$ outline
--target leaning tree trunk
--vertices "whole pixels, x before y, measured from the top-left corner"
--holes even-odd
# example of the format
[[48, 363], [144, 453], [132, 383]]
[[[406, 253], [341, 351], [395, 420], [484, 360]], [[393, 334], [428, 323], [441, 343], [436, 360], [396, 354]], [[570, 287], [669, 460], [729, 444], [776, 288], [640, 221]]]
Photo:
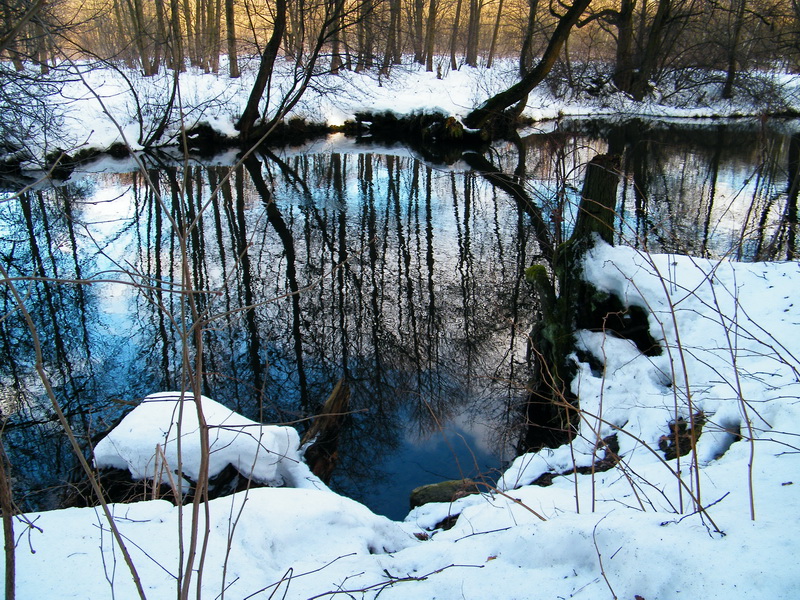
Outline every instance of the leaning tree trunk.
[[524, 77], [516, 84], [492, 97], [470, 113], [464, 120], [464, 124], [470, 128], [487, 130], [491, 133], [501, 122], [504, 118], [504, 111], [524, 98], [546, 77], [555, 63], [561, 50], [573, 27], [590, 4], [591, 0], [575, 0], [573, 4], [560, 19], [544, 53], [538, 64]]
[[258, 72], [244, 111], [235, 128], [240, 132], [240, 137], [244, 142], [249, 139], [254, 125], [260, 114], [259, 107], [262, 97], [271, 77], [273, 69], [286, 28], [286, 18], [287, 0], [276, 0], [274, 21], [272, 34], [263, 52]]
[[616, 195], [619, 177], [619, 155], [597, 155], [588, 163], [576, 222], [570, 239], [558, 248], [552, 263], [552, 270], [557, 286], [551, 280], [551, 274], [544, 265], [536, 265], [526, 270], [526, 276], [533, 284], [539, 298], [543, 320], [531, 337], [537, 360], [535, 376], [530, 385], [526, 409], [527, 426], [522, 450], [526, 451], [558, 446], [571, 441], [576, 425], [578, 399], [570, 391], [570, 381], [574, 374], [574, 364], [569, 358], [575, 350], [575, 331], [579, 328], [592, 328], [599, 325], [586, 321], [599, 320], [602, 328], [604, 319], [602, 311], [595, 311], [592, 287], [584, 281], [581, 263], [587, 251], [593, 247], [596, 234], [609, 243], [613, 242]]

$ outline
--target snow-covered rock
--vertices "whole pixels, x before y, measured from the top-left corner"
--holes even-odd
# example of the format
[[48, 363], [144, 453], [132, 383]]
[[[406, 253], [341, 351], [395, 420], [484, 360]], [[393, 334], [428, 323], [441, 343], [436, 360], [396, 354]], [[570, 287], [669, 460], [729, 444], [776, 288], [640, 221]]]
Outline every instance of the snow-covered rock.
[[202, 439], [198, 416], [200, 410], [208, 429], [209, 444], [208, 463], [208, 477], [214, 477], [231, 465], [243, 476], [263, 485], [305, 488], [328, 489], [321, 481], [313, 475], [302, 460], [298, 432], [292, 427], [263, 425], [250, 420], [203, 396], [196, 401], [190, 393], [168, 392], [150, 395], [120, 421], [118, 425], [96, 445], [94, 453], [95, 465], [99, 468], [115, 468], [128, 470], [134, 479], [150, 479], [158, 483], [170, 484], [169, 476], [179, 471], [190, 480], [197, 481], [200, 473]]

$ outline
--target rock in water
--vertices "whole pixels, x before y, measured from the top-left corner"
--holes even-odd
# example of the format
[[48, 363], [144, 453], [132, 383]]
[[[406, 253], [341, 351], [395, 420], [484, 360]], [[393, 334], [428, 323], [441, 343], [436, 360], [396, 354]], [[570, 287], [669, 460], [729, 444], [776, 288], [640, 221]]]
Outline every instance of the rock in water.
[[460, 479], [458, 480], [450, 480], [432, 484], [425, 485], [415, 488], [410, 495], [410, 509], [432, 502], [451, 502], [467, 495], [472, 494], [479, 493], [477, 485], [472, 479]]

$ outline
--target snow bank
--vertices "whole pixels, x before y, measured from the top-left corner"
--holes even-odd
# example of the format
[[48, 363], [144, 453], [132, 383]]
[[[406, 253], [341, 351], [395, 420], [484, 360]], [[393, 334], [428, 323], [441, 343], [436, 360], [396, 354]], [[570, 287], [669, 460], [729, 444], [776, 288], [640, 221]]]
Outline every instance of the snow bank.
[[663, 346], [661, 356], [643, 356], [632, 342], [599, 332], [581, 331], [578, 335], [578, 345], [606, 366], [602, 373], [595, 373], [587, 363], [578, 364], [579, 374], [571, 384], [583, 412], [579, 438], [573, 446], [518, 458], [499, 482], [504, 490], [528, 484], [545, 472], [562, 472], [575, 466], [591, 465], [598, 441], [617, 433], [621, 455], [650, 454], [648, 461], [659, 461], [654, 452], [671, 421], [701, 415], [705, 422], [698, 444], [698, 459], [704, 466], [719, 457], [741, 436], [764, 440], [781, 435], [777, 423], [796, 411], [800, 394], [800, 363], [796, 340], [800, 339], [800, 312], [795, 290], [800, 274], [799, 263], [734, 263], [728, 260], [710, 261], [675, 255], [651, 255], [629, 248], [601, 244], [588, 255], [584, 264], [585, 276], [599, 290], [619, 296], [625, 305], [643, 307], [649, 315], [650, 333]]
[[[414, 537], [386, 518], [374, 514], [360, 504], [327, 491], [280, 488], [261, 488], [208, 502], [209, 518], [200, 510], [201, 530], [208, 526], [209, 538], [203, 576], [203, 597], [216, 598], [225, 589], [225, 598], [240, 599], [267, 589], [255, 598], [268, 598], [276, 587], [281, 590], [275, 597], [282, 597], [286, 587], [290, 598], [304, 598], [335, 588], [350, 577], [360, 581], [381, 578], [383, 565], [392, 562], [388, 554], [417, 543]], [[136, 591], [99, 508], [82, 508], [27, 515], [36, 526], [27, 531], [25, 544], [17, 552], [17, 598], [138, 598]], [[150, 501], [125, 505], [112, 505], [116, 524], [125, 539], [149, 599], [176, 598], [176, 580], [180, 565], [178, 536], [183, 518], [184, 543], [189, 542], [189, 506], [183, 512], [165, 501]]]
[[150, 479], [166, 484], [170, 483], [167, 473], [177, 473], [179, 464], [184, 475], [197, 482], [200, 472], [201, 441], [198, 414], [199, 406], [209, 430], [209, 458], [208, 475], [213, 478], [230, 464], [242, 475], [264, 485], [277, 486], [325, 488], [324, 484], [312, 474], [301, 458], [298, 432], [294, 428], [262, 425], [243, 417], [208, 398], [201, 396], [198, 404], [191, 395], [181, 395], [178, 391], [149, 395], [135, 408], [104, 438], [94, 448], [95, 465], [99, 468], [110, 467], [129, 470], [134, 479]]
[[[153, 132], [169, 102], [174, 81], [171, 71], [147, 78], [135, 71], [125, 71], [125, 79], [116, 71], [87, 63], [77, 63], [64, 72], [53, 70], [52, 77], [61, 79], [59, 94], [48, 99], [58, 114], [57, 131], [27, 133], [25, 142], [34, 153], [31, 169], [49, 152], [62, 149], [72, 154], [80, 148], [108, 148], [114, 144], [122, 143], [139, 150]], [[374, 70], [320, 75], [288, 115], [334, 126], [341, 125], [362, 111], [408, 113], [419, 111], [437, 111], [460, 118], [490, 97], [517, 82], [517, 64], [509, 60], [498, 60], [491, 69], [464, 66], [458, 70], [447, 70], [439, 76], [414, 63], [394, 67], [389, 78]], [[537, 87], [529, 96], [524, 115], [538, 121], [566, 116], [688, 118], [760, 115], [771, 109], [751, 98], [741, 98], [737, 102], [713, 100], [719, 96], [718, 83], [697, 87], [696, 95], [705, 98], [702, 105], [690, 98], [668, 98], [668, 93], [638, 103], [625, 94], [609, 90], [598, 96], [554, 92], [544, 85]], [[233, 80], [224, 74], [205, 73], [196, 68], [179, 75], [179, 106], [172, 112], [162, 144], [171, 140], [175, 145], [182, 127], [190, 129], [200, 123], [206, 123], [224, 136], [237, 136], [234, 125], [241, 113], [254, 81], [257, 65], [254, 61], [242, 64], [242, 76]], [[759, 73], [765, 84], [775, 87], [783, 105], [773, 108], [782, 112], [800, 109], [797, 78], [775, 73]], [[274, 88], [270, 101], [275, 109], [280, 98], [279, 90], [290, 88], [295, 76], [292, 65], [279, 61], [272, 77]]]

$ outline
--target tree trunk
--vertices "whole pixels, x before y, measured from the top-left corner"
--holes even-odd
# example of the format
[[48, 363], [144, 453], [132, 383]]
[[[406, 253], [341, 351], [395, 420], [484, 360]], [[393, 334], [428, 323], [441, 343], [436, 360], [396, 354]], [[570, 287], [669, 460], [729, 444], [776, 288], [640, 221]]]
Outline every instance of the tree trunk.
[[489, 53], [486, 66], [487, 68], [491, 68], [496, 48], [499, 31], [501, 22], [504, 0], [499, 0], [496, 18], [493, 31]]
[[616, 49], [615, 66], [613, 81], [618, 90], [628, 93], [631, 92], [634, 71], [632, 54], [633, 38], [633, 23], [635, 0], [621, 0], [620, 9], [616, 16], [617, 40]]
[[533, 37], [536, 24], [536, 20], [539, 0], [528, 0], [528, 15], [520, 55], [519, 73], [520, 77], [524, 77], [533, 68]]
[[171, 46], [171, 52], [170, 59], [172, 69], [181, 72], [185, 71], [185, 65], [183, 53], [182, 32], [180, 22], [180, 13], [179, 0], [170, 0], [170, 14]]
[[218, 73], [219, 69], [219, 62], [221, 50], [222, 13], [222, 0], [214, 0], [213, 4], [214, 8], [213, 13], [213, 19], [209, 18], [209, 22], [211, 25], [211, 47], [210, 52], [211, 68], [214, 73]]
[[14, 600], [16, 592], [16, 565], [14, 523], [14, 511], [13, 495], [11, 485], [10, 466], [4, 449], [2, 445], [2, 432], [0, 432], [0, 509], [2, 513], [4, 540], [5, 574], [5, 600]]
[[207, 32], [205, 29], [205, 4], [204, 0], [195, 0], [195, 62], [195, 66], [201, 67], [207, 72], [206, 41]]
[[732, 32], [732, 39], [730, 40], [727, 55], [727, 63], [726, 78], [721, 95], [723, 99], [731, 99], [733, 96], [733, 87], [736, 75], [738, 47], [740, 43], [746, 9], [747, 0], [736, 0], [736, 10]]
[[401, 0], [390, 0], [391, 27], [394, 32], [392, 39], [391, 50], [392, 64], [397, 65], [402, 64], [401, 41], [401, 18], [402, 4]]
[[127, 8], [132, 30], [131, 32], [137, 51], [142, 70], [145, 76], [149, 76], [154, 75], [157, 71], [157, 65], [154, 70], [151, 60], [148, 41], [149, 34], [145, 23], [144, 12], [141, 0], [126, 0]]
[[458, 65], [456, 57], [456, 49], [460, 18], [461, 18], [462, 0], [457, 0], [456, 9], [450, 40], [450, 65], [452, 70], [458, 70]]
[[331, 0], [331, 6], [333, 14], [331, 21], [331, 61], [330, 70], [332, 74], [337, 74], [344, 64], [342, 58], [341, 52], [342, 44], [342, 26], [343, 0]]
[[190, 0], [183, 0], [182, 5], [186, 30], [186, 43], [185, 47], [189, 49], [188, 52], [189, 56], [188, 57], [192, 65], [196, 64], [197, 59], [196, 54], [196, 47], [195, 36], [194, 34]]
[[788, 160], [787, 196], [786, 215], [787, 238], [786, 261], [796, 260], [798, 256], [797, 241], [798, 215], [798, 196], [800, 193], [800, 134], [794, 133], [789, 142]]
[[225, 0], [226, 28], [226, 34], [227, 50], [229, 62], [229, 76], [232, 78], [238, 78], [240, 75], [236, 43], [235, 18], [233, 0]]
[[524, 444], [527, 450], [555, 447], [570, 441], [574, 433], [578, 398], [571, 393], [569, 386], [574, 364], [569, 358], [575, 349], [575, 330], [581, 328], [604, 327], [607, 314], [602, 308], [593, 310], [592, 289], [583, 279], [581, 264], [584, 255], [594, 244], [594, 233], [599, 233], [604, 240], [613, 242], [616, 195], [619, 178], [619, 155], [597, 155], [587, 165], [577, 221], [570, 239], [559, 247], [551, 265], [557, 286], [551, 280], [551, 274], [544, 265], [536, 265], [526, 270], [526, 277], [533, 283], [540, 301], [543, 321], [531, 338], [538, 357], [536, 374], [532, 383], [526, 408], [527, 428]]
[[262, 54], [258, 72], [245, 109], [236, 126], [242, 140], [249, 140], [254, 125], [260, 114], [259, 107], [263, 94], [269, 82], [286, 28], [286, 18], [287, 0], [276, 0], [274, 21], [272, 34]]
[[291, 26], [291, 51], [295, 58], [302, 56], [306, 47], [306, 24], [304, 20], [306, 12], [305, 0], [299, 0], [294, 2], [287, 8], [288, 12], [288, 19]]
[[[127, 40], [129, 37], [130, 28], [125, 17], [125, 13], [121, 4], [121, 0], [113, 0], [112, 7], [115, 22], [114, 33], [121, 40]], [[129, 60], [129, 53], [125, 52], [123, 59], [126, 64], [132, 68], [134, 67], [132, 60]]]
[[468, 22], [467, 39], [465, 60], [465, 64], [473, 67], [477, 67], [477, 60], [479, 47], [480, 37], [481, 0], [470, 0], [470, 8]]
[[381, 72], [384, 76], [389, 74], [391, 64], [400, 64], [399, 35], [400, 37], [400, 13], [401, 7], [400, 0], [390, 0], [389, 4], [390, 20], [386, 47]]
[[168, 35], [165, 14], [164, 0], [154, 0], [156, 11], [156, 35], [154, 41], [154, 53], [152, 62], [157, 70], [162, 63], [162, 50], [166, 49], [168, 39]]
[[573, 27], [592, 0], [574, 0], [573, 4], [564, 15], [560, 18], [543, 55], [536, 67], [517, 83], [506, 90], [495, 95], [473, 111], [464, 119], [464, 123], [467, 127], [477, 129], [492, 129], [503, 119], [503, 111], [526, 97], [546, 76], [550, 71], [555, 63], [561, 50]]
[[358, 7], [358, 21], [356, 25], [356, 64], [355, 71], [360, 72], [371, 66], [371, 41], [372, 35], [367, 18], [369, 13], [367, 6], [367, 2], [361, 2]]
[[631, 93], [637, 101], [642, 101], [649, 91], [650, 80], [656, 69], [657, 58], [662, 49], [662, 44], [671, 9], [671, 0], [659, 0], [658, 6], [651, 25], [647, 34], [641, 57], [638, 63], [638, 72], [632, 81]]
[[45, 75], [49, 73], [48, 52], [48, 46], [46, 33], [43, 26], [40, 22], [35, 22], [34, 25], [35, 37], [34, 41], [35, 47], [34, 53], [35, 61], [40, 67], [41, 73]]
[[414, 61], [421, 65], [425, 63], [425, 37], [423, 25], [424, 25], [424, 0], [414, 0], [413, 19], [413, 42], [415, 54]]
[[425, 41], [425, 46], [424, 51], [426, 58], [426, 72], [433, 72], [434, 48], [436, 25], [436, 20], [437, 0], [430, 0]]

